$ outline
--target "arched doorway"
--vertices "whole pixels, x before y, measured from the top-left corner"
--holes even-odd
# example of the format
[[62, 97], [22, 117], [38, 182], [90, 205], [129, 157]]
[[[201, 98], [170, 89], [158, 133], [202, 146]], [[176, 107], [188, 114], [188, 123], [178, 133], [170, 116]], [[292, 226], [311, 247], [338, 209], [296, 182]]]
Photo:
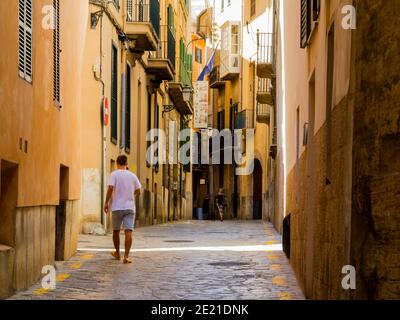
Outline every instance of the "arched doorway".
[[262, 178], [263, 174], [262, 169], [260, 162], [256, 159], [254, 164], [253, 181], [253, 218], [254, 220], [258, 220], [262, 219]]

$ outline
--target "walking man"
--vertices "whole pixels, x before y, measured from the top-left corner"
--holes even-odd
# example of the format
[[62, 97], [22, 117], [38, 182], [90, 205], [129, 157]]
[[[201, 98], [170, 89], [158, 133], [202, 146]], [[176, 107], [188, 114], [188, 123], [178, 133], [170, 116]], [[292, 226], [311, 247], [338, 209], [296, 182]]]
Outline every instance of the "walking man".
[[111, 173], [109, 180], [108, 188], [104, 208], [105, 213], [109, 214], [109, 203], [112, 197], [111, 209], [112, 213], [113, 236], [113, 240], [116, 251], [111, 254], [116, 260], [120, 260], [120, 230], [122, 224], [125, 234], [125, 251], [123, 260], [124, 264], [131, 263], [133, 262], [129, 258], [129, 254], [132, 244], [132, 235], [134, 227], [136, 211], [135, 200], [134, 196], [139, 196], [142, 188], [139, 180], [136, 175], [131, 172], [127, 169], [127, 158], [124, 154], [117, 158], [117, 170]]
[[218, 195], [216, 197], [216, 203], [218, 210], [220, 218], [220, 221], [223, 222], [224, 218], [224, 209], [226, 205], [226, 200], [223, 189], [221, 188], [220, 187]]

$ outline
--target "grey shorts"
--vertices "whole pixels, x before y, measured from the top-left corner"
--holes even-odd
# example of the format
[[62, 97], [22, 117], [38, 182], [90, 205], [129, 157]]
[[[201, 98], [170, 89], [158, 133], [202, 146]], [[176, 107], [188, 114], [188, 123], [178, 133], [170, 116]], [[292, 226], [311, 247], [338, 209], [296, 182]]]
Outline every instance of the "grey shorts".
[[124, 210], [120, 211], [116, 211], [112, 212], [112, 220], [113, 230], [117, 231], [121, 229], [121, 225], [122, 226], [124, 230], [133, 230], [135, 225], [135, 212], [132, 210]]

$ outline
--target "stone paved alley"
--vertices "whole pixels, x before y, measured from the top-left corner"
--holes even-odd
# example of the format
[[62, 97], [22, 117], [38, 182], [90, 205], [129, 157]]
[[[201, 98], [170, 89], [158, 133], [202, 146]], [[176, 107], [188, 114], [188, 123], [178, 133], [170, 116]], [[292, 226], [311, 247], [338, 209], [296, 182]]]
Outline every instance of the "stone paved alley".
[[68, 261], [57, 263], [57, 288], [53, 291], [43, 290], [39, 282], [28, 290], [15, 295], [11, 299], [165, 299], [203, 299], [207, 300], [228, 299], [304, 299], [287, 259], [281, 249], [280, 237], [269, 224], [253, 221], [227, 221], [222, 223], [215, 221], [189, 221], [148, 227], [138, 228], [134, 235], [134, 249], [131, 256], [135, 261], [130, 265], [125, 265], [111, 258], [112, 243], [111, 236], [104, 237], [96, 236], [80, 236], [78, 254]]

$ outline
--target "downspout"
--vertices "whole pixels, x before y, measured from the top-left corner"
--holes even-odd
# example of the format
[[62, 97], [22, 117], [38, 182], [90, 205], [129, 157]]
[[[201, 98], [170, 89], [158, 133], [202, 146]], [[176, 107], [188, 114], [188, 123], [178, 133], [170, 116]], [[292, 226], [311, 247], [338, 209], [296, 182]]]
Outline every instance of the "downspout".
[[102, 87], [102, 118], [101, 122], [102, 126], [102, 137], [101, 135], [102, 143], [102, 161], [101, 184], [101, 208], [100, 219], [101, 223], [106, 230], [104, 215], [105, 190], [106, 170], [106, 165], [107, 147], [106, 143], [107, 135], [106, 127], [104, 121], [104, 110], [105, 88], [105, 84], [103, 80], [103, 67], [102, 63], [103, 55], [103, 16], [104, 10], [100, 18], [100, 77], [97, 77], [96, 72], [94, 72], [94, 77], [97, 81], [101, 83]]

